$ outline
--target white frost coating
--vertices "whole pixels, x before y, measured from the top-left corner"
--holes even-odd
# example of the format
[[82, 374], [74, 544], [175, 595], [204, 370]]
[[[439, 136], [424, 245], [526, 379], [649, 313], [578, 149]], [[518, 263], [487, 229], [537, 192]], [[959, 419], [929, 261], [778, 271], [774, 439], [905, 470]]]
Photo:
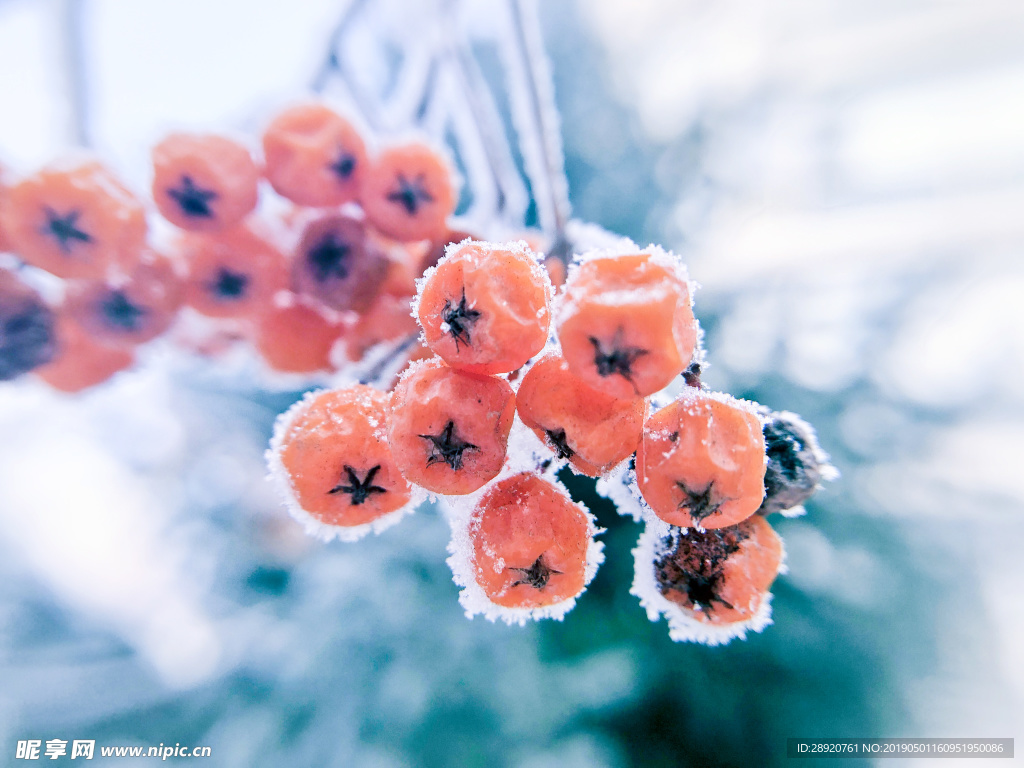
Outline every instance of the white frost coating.
[[632, 517], [637, 523], [652, 518], [657, 519], [655, 514], [642, 498], [636, 480], [635, 470], [629, 466], [631, 462], [627, 460], [611, 470], [597, 480], [596, 487], [598, 494], [612, 502], [615, 506], [620, 515]]
[[301, 506], [290, 477], [281, 459], [282, 445], [293, 422], [309, 405], [315, 398], [327, 390], [321, 389], [308, 392], [288, 409], [277, 417], [269, 447], [265, 454], [268, 468], [268, 479], [274, 486], [292, 518], [299, 522], [308, 535], [326, 542], [336, 539], [345, 542], [354, 542], [371, 533], [378, 534], [398, 523], [403, 517], [414, 512], [426, 498], [426, 492], [413, 484], [410, 500], [403, 506], [368, 523], [356, 526], [340, 526], [323, 523], [308, 512]]
[[680, 606], [670, 601], [662, 595], [654, 576], [653, 562], [660, 553], [661, 540], [669, 534], [670, 526], [656, 518], [648, 521], [634, 551], [634, 579], [630, 592], [639, 599], [650, 621], [657, 622], [663, 615], [668, 622], [670, 638], [676, 642], [695, 642], [711, 646], [728, 644], [732, 639], [745, 639], [747, 631], [760, 632], [772, 623], [771, 614], [771, 594], [767, 593], [763, 598], [759, 607], [752, 617], [746, 621], [720, 625], [706, 623], [692, 617]]
[[595, 536], [603, 532], [585, 506], [576, 502], [572, 502], [585, 516], [588, 522], [589, 543], [587, 551], [584, 587], [579, 594], [556, 604], [532, 609], [503, 607], [492, 602], [476, 582], [473, 549], [470, 533], [473, 512], [483, 496], [499, 482], [513, 476], [526, 472], [535, 474], [552, 483], [570, 498], [554, 475], [563, 463], [552, 459], [552, 453], [516, 416], [509, 440], [508, 457], [500, 474], [478, 491], [464, 496], [439, 496], [442, 510], [451, 527], [452, 537], [448, 546], [449, 557], [447, 562], [452, 571], [455, 584], [461, 587], [459, 599], [468, 619], [480, 614], [492, 622], [500, 619], [508, 624], [524, 625], [526, 621], [548, 618], [560, 620], [574, 607], [576, 600], [593, 578], [604, 559], [603, 544], [595, 540]]

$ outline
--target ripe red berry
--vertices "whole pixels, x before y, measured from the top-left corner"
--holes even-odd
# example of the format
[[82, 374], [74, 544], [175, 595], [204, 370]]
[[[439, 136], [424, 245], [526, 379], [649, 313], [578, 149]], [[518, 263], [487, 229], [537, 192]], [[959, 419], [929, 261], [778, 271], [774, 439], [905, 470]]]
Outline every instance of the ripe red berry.
[[580, 472], [595, 477], [601, 475], [633, 454], [639, 442], [646, 412], [646, 403], [642, 398], [623, 400], [593, 389], [572, 374], [562, 357], [549, 354], [533, 365], [523, 378], [516, 395], [517, 410], [522, 421], [536, 433], [538, 437], [552, 447], [560, 458], [565, 458]]
[[147, 227], [143, 205], [105, 168], [93, 160], [70, 166], [54, 166], [40, 171], [24, 179], [9, 190], [0, 212], [3, 227], [14, 251], [27, 262], [63, 278], [101, 279], [112, 265], [130, 265], [136, 262], [145, 245]]
[[329, 319], [321, 312], [294, 299], [288, 303], [269, 307], [261, 313], [257, 321], [255, 340], [256, 347], [271, 368], [280, 372], [297, 373], [309, 373], [332, 370], [331, 351], [343, 332], [343, 326]]
[[446, 219], [455, 210], [456, 198], [448, 166], [438, 153], [423, 144], [408, 144], [387, 149], [372, 161], [362, 181], [360, 200], [368, 220], [374, 227], [387, 236], [401, 241], [434, 240], [441, 238], [446, 230]]
[[34, 373], [54, 388], [69, 393], [78, 392], [108, 380], [114, 374], [131, 366], [134, 361], [133, 353], [125, 349], [104, 345], [94, 340], [89, 332], [81, 328], [69, 315], [62, 311], [58, 313], [56, 329], [56, 354], [50, 362], [36, 369]]
[[364, 312], [377, 296], [388, 269], [388, 261], [382, 249], [368, 235], [361, 221], [346, 215], [332, 213], [312, 220], [304, 229], [292, 263], [292, 285], [296, 292], [313, 298], [334, 309]]
[[237, 225], [257, 206], [259, 172], [248, 150], [237, 142], [221, 136], [174, 133], [155, 146], [152, 153], [154, 172], [152, 190], [153, 198], [161, 214], [169, 221], [182, 229], [200, 232], [218, 232]]
[[254, 319], [271, 306], [273, 295], [287, 287], [288, 280], [287, 261], [283, 253], [270, 239], [259, 234], [248, 224], [224, 232], [212, 234], [186, 233], [179, 242], [178, 249], [185, 262], [188, 274], [184, 291], [185, 302], [202, 314], [212, 317]]
[[571, 271], [559, 299], [556, 322], [563, 354], [572, 372], [592, 387], [621, 398], [643, 397], [661, 390], [682, 372], [691, 359], [697, 340], [697, 324], [690, 305], [690, 290], [683, 268], [674, 257], [656, 248], [641, 253], [598, 257], [587, 260]]
[[169, 259], [153, 252], [147, 252], [130, 271], [114, 280], [100, 281], [79, 281], [70, 285], [65, 299], [67, 310], [77, 323], [101, 343], [128, 349], [157, 337], [169, 328], [181, 306], [183, 294], [182, 282]]
[[572, 500], [564, 488], [534, 474], [524, 473], [497, 482], [485, 492], [473, 511], [469, 526], [475, 580], [490, 601], [503, 607], [532, 609], [553, 606], [576, 597], [581, 593], [588, 579], [588, 551], [595, 531], [584, 509]]
[[508, 437], [515, 414], [515, 395], [508, 383], [500, 379], [454, 370], [436, 358], [410, 367], [397, 384], [391, 406], [389, 441], [396, 462], [407, 479], [435, 493], [457, 495], [472, 493], [499, 474], [505, 462]]
[[[390, 395], [366, 386], [356, 385], [345, 389], [322, 391], [307, 397], [280, 418], [272, 445], [271, 462], [275, 478], [282, 486], [293, 512], [301, 516], [307, 515], [316, 523], [348, 530], [356, 535], [367, 532], [361, 528], [406, 506], [410, 502], [412, 488], [399, 472], [387, 443], [387, 407]], [[343, 530], [331, 532], [349, 538]]]
[[552, 289], [545, 272], [537, 263], [533, 254], [522, 244], [500, 245], [470, 241], [462, 244], [449, 252], [424, 278], [416, 310], [427, 344], [451, 366], [472, 372], [493, 374], [514, 371], [542, 349], [547, 339], [550, 320], [549, 302]]
[[688, 388], [677, 400], [653, 414], [646, 422], [636, 461], [637, 482], [644, 499], [663, 521], [680, 527], [724, 528], [748, 518], [758, 509], [763, 499], [766, 456], [760, 422], [752, 406], [725, 395]]
[[691, 617], [710, 624], [726, 624], [751, 620], [757, 612], [781, 565], [783, 549], [781, 539], [761, 516], [754, 516], [734, 526], [701, 532], [693, 529], [684, 533], [675, 527], [663, 541], [659, 553], [652, 565], [657, 588], [665, 598], [679, 606]]
[[288, 108], [275, 117], [268, 127], [263, 137], [266, 176], [277, 193], [300, 205], [321, 207], [339, 205], [357, 198], [367, 159], [363, 139], [353, 125], [329, 108], [320, 104], [305, 104]]

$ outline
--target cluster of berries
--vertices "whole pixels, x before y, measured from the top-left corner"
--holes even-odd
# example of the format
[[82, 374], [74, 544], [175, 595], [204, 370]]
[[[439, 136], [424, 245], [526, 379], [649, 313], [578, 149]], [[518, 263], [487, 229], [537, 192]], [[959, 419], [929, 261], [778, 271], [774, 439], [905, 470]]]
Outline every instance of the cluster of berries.
[[202, 352], [215, 352], [238, 340], [249, 340], [272, 371], [304, 374], [338, 369], [348, 361], [359, 361], [374, 344], [411, 338], [418, 332], [409, 311], [417, 276], [439, 257], [448, 242], [466, 235], [449, 232], [448, 223], [457, 201], [451, 171], [441, 154], [422, 143], [391, 145], [372, 152], [351, 122], [317, 102], [288, 108], [271, 120], [262, 137], [262, 164], [243, 143], [222, 136], [175, 133], [153, 148], [152, 200], [160, 217], [148, 215], [145, 204], [92, 158], [53, 165], [15, 182], [0, 176], [0, 253], [12, 253], [7, 269], [0, 262], [0, 381], [31, 372], [60, 390], [77, 392], [132, 364], [137, 346], [168, 332], [177, 344]]
[[648, 523], [636, 555], [635, 591], [652, 617], [667, 615], [673, 638], [721, 642], [767, 624], [770, 586], [783, 564], [783, 544], [763, 515], [795, 507], [812, 494], [828, 465], [809, 427], [792, 414], [779, 414], [704, 388], [700, 383], [701, 334], [692, 310], [692, 286], [678, 258], [655, 247], [591, 252], [577, 257], [558, 289], [526, 243], [496, 244], [468, 240], [452, 245], [419, 282], [414, 312], [433, 357], [410, 364], [389, 394], [360, 385], [313, 393], [280, 416], [268, 456], [272, 475], [294, 516], [320, 537], [353, 540], [393, 524], [429, 494], [441, 499], [453, 531], [449, 560], [466, 612], [513, 622], [565, 615], [593, 576], [603, 557], [592, 515], [572, 499], [555, 475], [563, 467], [599, 479], [598, 489]]

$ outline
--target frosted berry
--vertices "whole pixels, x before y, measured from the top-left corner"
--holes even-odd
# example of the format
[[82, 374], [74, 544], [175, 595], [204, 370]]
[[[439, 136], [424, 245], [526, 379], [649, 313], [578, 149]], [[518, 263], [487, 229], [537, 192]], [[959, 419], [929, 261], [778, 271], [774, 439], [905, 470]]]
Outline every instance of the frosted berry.
[[305, 512], [324, 524], [347, 527], [363, 525], [404, 506], [410, 499], [411, 488], [394, 463], [386, 440], [387, 406], [390, 396], [366, 386], [358, 386], [321, 392], [301, 403], [289, 415], [278, 451], [295, 501]]
[[734, 526], [706, 531], [672, 529], [661, 545], [662, 551], [653, 564], [656, 584], [664, 597], [679, 606], [689, 615], [701, 621], [713, 624], [725, 624], [749, 620], [755, 615], [780, 568], [783, 549], [781, 539], [762, 517], [755, 516]]
[[670, 255], [658, 252], [592, 258], [570, 273], [560, 300], [556, 322], [563, 353], [573, 373], [594, 388], [624, 399], [647, 396], [663, 388], [682, 372], [691, 359], [697, 339], [697, 324], [691, 309], [689, 286], [681, 266]]
[[546, 342], [550, 322], [549, 301], [551, 286], [544, 271], [536, 262], [532, 253], [523, 245], [502, 246], [480, 242], [467, 242], [448, 253], [426, 277], [422, 286], [417, 310], [427, 344], [451, 366], [472, 372], [493, 374], [514, 371], [541, 350]]
[[474, 492], [498, 474], [505, 462], [508, 438], [515, 412], [514, 394], [508, 383], [500, 379], [454, 370], [435, 359], [411, 366], [395, 388], [391, 411], [389, 441], [396, 461], [407, 479], [436, 493], [459, 495]]
[[147, 230], [144, 209], [138, 200], [99, 163], [90, 161], [70, 167], [54, 167], [42, 170], [26, 178], [9, 190], [0, 212], [3, 227], [14, 251], [27, 262], [63, 278], [102, 278], [112, 264], [130, 265], [137, 260], [144, 247]]
[[259, 172], [248, 150], [237, 142], [221, 136], [177, 133], [169, 135], [154, 148], [152, 154], [154, 173], [152, 189], [153, 198], [160, 212], [168, 221], [185, 230], [204, 232], [217, 232], [236, 225], [255, 208], [258, 197]]
[[822, 464], [825, 460], [818, 448], [813, 429], [796, 415], [788, 412], [770, 412], [765, 416], [763, 430], [767, 453], [767, 467], [764, 479], [766, 496], [758, 512], [764, 514], [790, 509], [801, 504], [812, 496], [822, 478]]
[[554, 605], [581, 594], [586, 582], [587, 555], [593, 532], [586, 513], [579, 505], [573, 502], [565, 489], [533, 474], [520, 474], [498, 482], [485, 493], [474, 510], [469, 525], [475, 580], [494, 604], [512, 608], [534, 608]]
[[637, 481], [643, 498], [660, 518], [671, 525], [682, 527], [720, 528], [736, 524], [752, 515], [760, 506], [764, 497], [765, 447], [759, 420], [750, 407], [728, 396], [688, 388], [677, 400], [652, 415], [645, 425], [636, 460]]
[[456, 199], [447, 165], [435, 151], [422, 144], [409, 144], [386, 149], [371, 163], [361, 185], [360, 200], [369, 222], [386, 236], [402, 241], [435, 240], [443, 236], [446, 230], [446, 219], [454, 211]]
[[323, 104], [306, 104], [285, 109], [271, 122], [263, 136], [266, 177], [277, 192], [297, 204], [307, 206], [336, 206], [357, 198], [366, 163], [366, 150], [362, 137], [349, 122]]
[[524, 376], [516, 395], [517, 409], [522, 421], [553, 449], [560, 458], [566, 458], [579, 471], [591, 476], [598, 476], [625, 460], [637, 449], [643, 427], [646, 405], [644, 399], [622, 400], [593, 389], [572, 374], [562, 357], [549, 355], [536, 362]]

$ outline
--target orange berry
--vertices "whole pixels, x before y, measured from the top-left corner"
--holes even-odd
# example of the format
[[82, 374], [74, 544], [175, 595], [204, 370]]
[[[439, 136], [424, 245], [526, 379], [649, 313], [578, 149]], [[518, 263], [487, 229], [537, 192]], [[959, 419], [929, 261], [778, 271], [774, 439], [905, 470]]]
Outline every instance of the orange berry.
[[584, 510], [572, 500], [563, 488], [534, 474], [524, 473], [499, 481], [486, 491], [474, 510], [468, 527], [473, 549], [474, 578], [490, 601], [503, 607], [528, 609], [551, 606], [581, 594], [587, 580], [587, 554], [594, 530]]
[[377, 295], [384, 277], [388, 270], [388, 262], [382, 250], [369, 238], [362, 223], [354, 218], [340, 214], [329, 214], [311, 221], [303, 231], [292, 266], [292, 282], [295, 292], [313, 297], [333, 309], [365, 311]]
[[143, 205], [98, 162], [88, 161], [69, 168], [57, 167], [42, 170], [24, 179], [8, 191], [5, 203], [0, 209], [0, 221], [14, 250], [27, 262], [63, 278], [102, 278], [111, 264], [131, 265], [137, 260], [145, 244], [147, 226]]
[[266, 177], [277, 192], [297, 204], [308, 206], [336, 206], [356, 199], [366, 163], [366, 150], [362, 137], [349, 122], [327, 107], [320, 104], [306, 104], [285, 109], [271, 122], [263, 136]]
[[505, 462], [508, 438], [515, 412], [515, 398], [511, 388], [504, 380], [455, 370], [435, 359], [409, 367], [395, 388], [391, 412], [389, 440], [395, 460], [406, 478], [435, 493], [461, 495], [475, 491], [498, 474]]
[[422, 144], [408, 144], [385, 150], [373, 161], [363, 179], [360, 194], [360, 201], [370, 223], [385, 235], [401, 241], [436, 239], [442, 237], [446, 229], [445, 220], [454, 210], [457, 201], [446, 162], [435, 151]]
[[170, 327], [182, 302], [182, 283], [169, 259], [150, 252], [143, 260], [133, 267], [126, 278], [115, 281], [81, 281], [71, 285], [65, 301], [68, 312], [82, 328], [88, 331], [96, 341], [109, 345], [130, 348], [155, 338]]
[[36, 369], [34, 373], [54, 388], [69, 393], [80, 391], [105, 381], [118, 372], [131, 366], [135, 360], [131, 351], [102, 344], [94, 340], [89, 332], [83, 329], [62, 311], [58, 315], [56, 329], [56, 355], [52, 361]]
[[595, 477], [601, 475], [630, 456], [637, 448], [643, 427], [646, 405], [644, 399], [623, 400], [592, 389], [572, 374], [562, 357], [549, 355], [536, 362], [525, 375], [516, 394], [517, 410], [522, 421], [555, 450], [560, 458], [566, 458], [580, 472]]
[[350, 527], [365, 525], [399, 509], [411, 500], [411, 486], [401, 475], [392, 457], [386, 438], [388, 394], [367, 386], [357, 385], [344, 389], [322, 391], [307, 397], [284, 415], [277, 429], [273, 449], [286, 475], [287, 490], [297, 506], [320, 523], [333, 526]]
[[202, 314], [213, 317], [228, 318], [257, 317], [270, 306], [274, 294], [287, 287], [288, 277], [286, 259], [282, 252], [267, 239], [259, 235], [250, 226], [244, 225], [221, 233], [211, 234], [187, 233], [179, 241], [179, 250], [187, 265], [188, 276], [184, 290], [185, 302]]
[[249, 151], [239, 143], [221, 136], [174, 133], [165, 138], [152, 151], [154, 174], [152, 189], [153, 199], [164, 218], [182, 229], [203, 232], [216, 232], [235, 226], [257, 206], [259, 171]]
[[262, 313], [257, 322], [255, 342], [257, 348], [270, 367], [280, 372], [307, 373], [334, 369], [330, 359], [331, 350], [343, 332], [342, 326], [329, 320], [316, 310], [297, 301], [287, 306], [272, 306]]
[[54, 313], [46, 304], [38, 292], [26, 285], [15, 274], [0, 268], [0, 381], [11, 380], [53, 359], [56, 350]]
[[637, 482], [643, 498], [660, 518], [671, 525], [687, 528], [697, 526], [716, 529], [733, 525], [751, 516], [760, 506], [765, 494], [764, 485], [766, 454], [761, 425], [753, 409], [728, 396], [689, 388], [677, 400], [652, 415], [645, 425], [636, 461]]
[[697, 340], [697, 324], [691, 309], [689, 287], [682, 269], [669, 255], [656, 251], [635, 254], [592, 258], [571, 272], [563, 290], [556, 320], [563, 353], [573, 373], [593, 387], [618, 397], [631, 398], [650, 395], [668, 385], [690, 362]]
[[514, 371], [541, 350], [546, 342], [550, 322], [549, 301], [551, 287], [546, 275], [529, 250], [523, 245], [500, 246], [481, 242], [468, 242], [446, 255], [426, 277], [421, 289], [417, 310], [427, 344], [451, 366], [472, 372], [492, 374]]
[[704, 623], [719, 624], [747, 621], [755, 616], [781, 565], [783, 550], [782, 541], [763, 517], [755, 516], [733, 526], [705, 531], [672, 529], [662, 544], [662, 550], [652, 565], [657, 587], [665, 598], [681, 607], [687, 615]]

